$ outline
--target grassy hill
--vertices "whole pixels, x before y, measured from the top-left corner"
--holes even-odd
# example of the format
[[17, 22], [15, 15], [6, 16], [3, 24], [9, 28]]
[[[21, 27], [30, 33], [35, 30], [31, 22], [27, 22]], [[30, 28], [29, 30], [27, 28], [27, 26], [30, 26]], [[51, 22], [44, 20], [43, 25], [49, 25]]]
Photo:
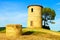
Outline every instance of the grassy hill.
[[54, 35], [56, 35], [60, 36], [60, 32], [58, 32], [50, 30], [45, 29], [41, 28], [43, 29], [37, 28], [36, 29], [30, 28], [23, 28], [23, 32], [31, 31], [40, 32], [46, 33]]
[[48, 39], [53, 40], [60, 40], [60, 32], [57, 32], [45, 29], [38, 29], [40, 28], [36, 29], [24, 28], [23, 29], [23, 34], [26, 35], [34, 35], [39, 38], [39, 37], [46, 38], [48, 38], [45, 40], [50, 40]]
[[[45, 29], [36, 28], [32, 29], [34, 28], [23, 28], [22, 31], [23, 33], [21, 34], [23, 35], [17, 38], [12, 40], [18, 40], [16, 39], [21, 40], [60, 40], [60, 32], [57, 32]], [[2, 38], [6, 37], [1, 35], [5, 35], [6, 30], [5, 32], [5, 30], [3, 30], [1, 34], [0, 32], [0, 40], [2, 40]], [[4, 38], [4, 40], [5, 40], [5, 39]]]

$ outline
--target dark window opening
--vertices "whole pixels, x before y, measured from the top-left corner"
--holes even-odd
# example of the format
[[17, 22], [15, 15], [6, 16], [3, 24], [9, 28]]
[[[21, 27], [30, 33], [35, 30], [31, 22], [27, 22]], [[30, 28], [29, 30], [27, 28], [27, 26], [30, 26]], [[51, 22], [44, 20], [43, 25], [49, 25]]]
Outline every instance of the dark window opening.
[[31, 8], [31, 12], [33, 12], [33, 8]]
[[33, 26], [33, 21], [32, 22], [31, 20], [30, 25]]

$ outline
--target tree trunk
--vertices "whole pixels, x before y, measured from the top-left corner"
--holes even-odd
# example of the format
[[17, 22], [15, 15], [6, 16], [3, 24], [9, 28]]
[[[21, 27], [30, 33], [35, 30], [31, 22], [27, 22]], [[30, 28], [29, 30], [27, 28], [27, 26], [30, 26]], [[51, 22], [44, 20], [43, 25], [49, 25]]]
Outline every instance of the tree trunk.
[[44, 28], [45, 26], [45, 19], [44, 21]]
[[47, 15], [45, 14], [44, 24], [44, 28], [46, 25], [46, 19]]

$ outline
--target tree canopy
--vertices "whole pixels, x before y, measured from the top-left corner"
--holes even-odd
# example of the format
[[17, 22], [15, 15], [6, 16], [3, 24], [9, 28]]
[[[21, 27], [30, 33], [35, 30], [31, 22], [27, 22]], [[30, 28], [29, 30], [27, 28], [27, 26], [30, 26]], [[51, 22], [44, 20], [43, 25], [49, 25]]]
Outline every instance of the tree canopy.
[[56, 15], [55, 11], [53, 9], [49, 8], [43, 8], [42, 11], [42, 19], [44, 22], [44, 26], [48, 25], [48, 21], [51, 23], [55, 23], [51, 21], [54, 20]]

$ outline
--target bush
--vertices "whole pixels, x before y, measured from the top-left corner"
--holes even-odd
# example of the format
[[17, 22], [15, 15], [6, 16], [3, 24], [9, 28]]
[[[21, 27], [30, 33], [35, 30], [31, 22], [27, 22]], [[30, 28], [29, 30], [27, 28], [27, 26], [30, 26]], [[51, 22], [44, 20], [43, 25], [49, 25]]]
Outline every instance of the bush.
[[0, 27], [0, 31], [5, 30], [7, 28], [3, 27]]
[[50, 30], [49, 26], [44, 26], [43, 24], [42, 28]]

